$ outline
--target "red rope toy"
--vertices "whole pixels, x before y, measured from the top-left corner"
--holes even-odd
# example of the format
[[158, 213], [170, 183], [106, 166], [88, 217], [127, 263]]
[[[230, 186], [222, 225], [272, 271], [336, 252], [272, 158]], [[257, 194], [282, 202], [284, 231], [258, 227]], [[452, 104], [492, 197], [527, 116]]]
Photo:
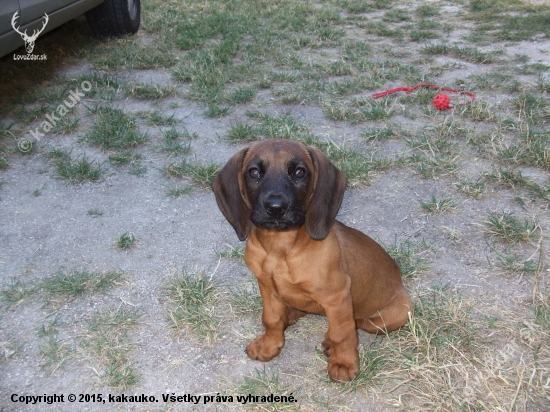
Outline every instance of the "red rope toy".
[[[471, 101], [459, 104], [456, 106], [460, 106], [472, 103], [475, 99], [474, 93], [466, 91], [462, 91], [455, 89], [442, 87], [432, 84], [426, 84], [422, 83], [424, 84], [419, 84], [413, 87], [401, 87], [392, 89], [382, 92], [376, 93], [371, 96], [372, 98], [377, 99], [388, 95], [397, 92], [403, 91], [408, 94], [421, 87], [426, 87], [435, 88], [442, 91], [446, 91], [471, 96]], [[438, 93], [433, 100], [433, 104], [437, 110], [441, 111], [450, 109], [454, 107], [450, 105], [450, 99], [448, 95], [444, 93]]]

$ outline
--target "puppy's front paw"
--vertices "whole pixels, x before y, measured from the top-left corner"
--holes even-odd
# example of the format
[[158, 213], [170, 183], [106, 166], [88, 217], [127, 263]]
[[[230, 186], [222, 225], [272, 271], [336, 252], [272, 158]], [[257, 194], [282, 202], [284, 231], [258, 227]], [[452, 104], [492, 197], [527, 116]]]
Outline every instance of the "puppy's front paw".
[[334, 357], [330, 357], [328, 365], [328, 371], [329, 375], [332, 380], [337, 381], [343, 382], [350, 381], [356, 378], [359, 374], [358, 361], [350, 360], [351, 361], [343, 360], [338, 360]]
[[258, 337], [247, 346], [246, 351], [247, 354], [251, 359], [266, 362], [277, 356], [280, 352], [284, 344], [284, 340], [270, 339], [265, 334]]

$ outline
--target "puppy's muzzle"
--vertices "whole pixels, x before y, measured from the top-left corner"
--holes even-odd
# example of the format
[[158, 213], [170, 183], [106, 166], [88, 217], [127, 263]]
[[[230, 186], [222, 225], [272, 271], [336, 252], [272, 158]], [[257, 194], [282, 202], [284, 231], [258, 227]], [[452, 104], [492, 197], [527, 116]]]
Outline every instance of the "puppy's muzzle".
[[279, 191], [273, 191], [257, 201], [251, 212], [250, 217], [251, 221], [258, 227], [268, 229], [278, 229], [282, 230], [296, 227], [304, 222], [304, 214], [300, 206], [296, 204], [294, 197]]
[[263, 203], [263, 206], [268, 216], [275, 219], [281, 219], [285, 214], [288, 210], [289, 206], [289, 202], [281, 196], [273, 195], [265, 199]]

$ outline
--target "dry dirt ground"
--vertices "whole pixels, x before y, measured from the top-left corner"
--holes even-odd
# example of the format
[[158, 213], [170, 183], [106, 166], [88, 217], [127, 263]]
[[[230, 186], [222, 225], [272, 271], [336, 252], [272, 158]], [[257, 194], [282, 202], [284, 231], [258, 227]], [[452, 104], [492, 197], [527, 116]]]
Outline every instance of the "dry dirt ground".
[[[200, 87], [199, 63], [189, 67], [192, 54], [224, 41], [231, 31], [210, 35], [199, 45], [165, 44], [163, 21], [200, 22], [217, 13], [239, 14], [244, 2], [164, 2], [144, 1], [142, 30], [131, 39], [90, 40], [83, 18], [38, 39], [35, 53], [47, 53], [50, 63], [13, 61], [11, 55], [0, 60], [2, 155], [0, 178], [0, 411], [170, 410], [513, 410], [550, 411], [549, 269], [547, 251], [550, 228], [549, 136], [550, 44], [548, 28], [533, 32], [528, 39], [490, 37], [502, 30], [476, 31], [485, 22], [471, 16], [487, 2], [448, 1], [276, 3], [262, 5], [274, 32], [293, 34], [272, 42], [260, 59], [251, 59], [253, 70], [225, 81], [214, 95]], [[399, 261], [419, 317], [400, 331], [378, 338], [359, 331], [363, 374], [355, 384], [330, 383], [320, 345], [328, 324], [323, 317], [308, 315], [286, 331], [287, 343], [279, 357], [264, 365], [248, 359], [243, 349], [262, 329], [255, 283], [238, 253], [243, 246], [218, 209], [206, 177], [196, 183], [176, 166], [193, 163], [222, 165], [247, 142], [229, 140], [238, 125], [248, 125], [253, 139], [284, 137], [318, 143], [348, 174], [350, 182], [338, 219], [380, 241]], [[430, 106], [435, 90], [399, 93], [373, 104], [371, 93], [424, 82], [476, 92], [476, 103], [440, 113]], [[146, 141], [115, 148], [93, 143], [89, 132], [114, 133], [99, 125], [101, 113], [96, 107], [120, 108], [133, 130], [146, 135]], [[75, 126], [46, 133], [37, 143], [29, 136], [74, 89], [92, 87], [67, 116]], [[204, 284], [188, 286], [197, 295], [200, 317], [173, 320], [184, 303], [174, 291], [175, 279], [203, 279]], [[97, 179], [75, 174], [63, 178], [64, 151], [75, 162], [84, 158], [103, 172]], [[241, 48], [212, 73], [220, 78], [247, 59], [243, 51], [255, 40], [248, 32], [238, 39]], [[519, 2], [499, 2], [509, 16], [550, 15], [545, 2], [528, 7]], [[292, 394], [296, 402], [238, 403], [236, 396]], [[64, 403], [31, 405], [12, 401], [22, 395], [64, 395]], [[302, 13], [321, 24], [314, 30], [281, 23]], [[155, 402], [113, 402], [109, 395], [154, 395]], [[199, 403], [163, 401], [162, 394], [201, 396]], [[175, 129], [175, 140], [190, 150], [167, 149], [169, 132]], [[136, 239], [127, 250], [116, 245], [125, 232]], [[120, 167], [112, 156], [121, 153], [131, 160]], [[160, 48], [163, 56], [151, 63], [146, 59]], [[233, 402], [220, 402], [216, 395], [233, 396]], [[276, 23], [271, 14], [289, 8]], [[34, 145], [28, 153], [22, 144], [28, 137]], [[77, 40], [66, 40], [77, 30], [84, 32]], [[447, 49], [425, 51], [433, 45], [447, 45]], [[121, 59], [112, 58], [120, 49], [128, 53]], [[253, 94], [240, 100], [236, 90]], [[78, 395], [75, 403], [68, 402], [69, 393]], [[236, 248], [235, 256], [219, 255]], [[80, 402], [80, 394], [96, 395]], [[333, 33], [319, 34], [326, 25]]]

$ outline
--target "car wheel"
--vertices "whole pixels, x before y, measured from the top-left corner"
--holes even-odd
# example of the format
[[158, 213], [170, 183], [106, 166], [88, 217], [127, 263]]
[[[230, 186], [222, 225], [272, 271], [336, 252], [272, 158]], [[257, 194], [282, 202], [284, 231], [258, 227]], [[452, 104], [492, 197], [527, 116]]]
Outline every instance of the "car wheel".
[[105, 2], [87, 12], [86, 17], [91, 30], [95, 35], [106, 36], [130, 34], [134, 34], [138, 31], [140, 23], [140, 0], [105, 0]]

